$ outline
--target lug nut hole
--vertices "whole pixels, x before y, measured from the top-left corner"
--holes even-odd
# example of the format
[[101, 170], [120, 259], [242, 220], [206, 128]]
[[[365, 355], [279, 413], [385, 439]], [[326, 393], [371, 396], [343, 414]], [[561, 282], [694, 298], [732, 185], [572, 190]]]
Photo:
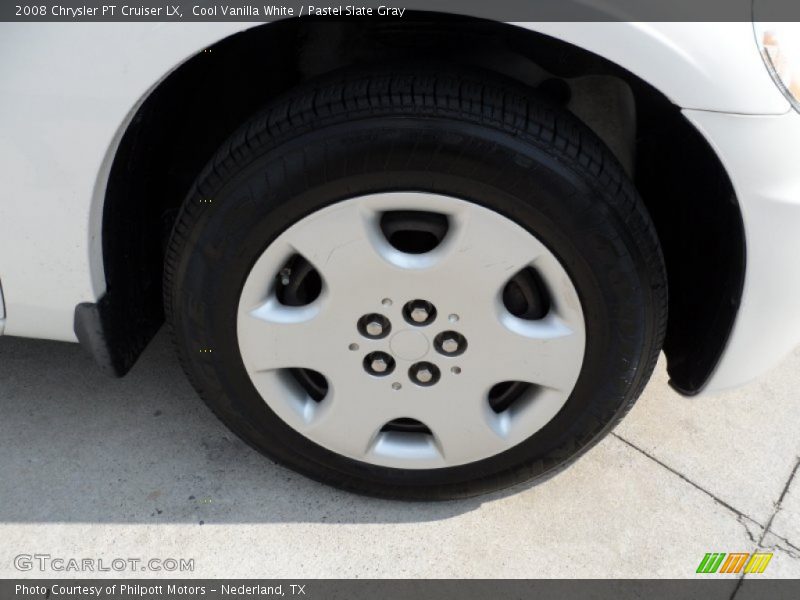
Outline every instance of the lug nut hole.
[[392, 373], [395, 367], [395, 361], [390, 355], [384, 352], [377, 351], [368, 354], [364, 357], [363, 364], [365, 371], [371, 375], [379, 377], [383, 377]]
[[434, 339], [434, 346], [439, 353], [449, 357], [458, 356], [464, 353], [467, 348], [467, 341], [465, 337], [459, 333], [454, 331], [446, 331], [437, 335]]
[[386, 337], [391, 331], [391, 323], [385, 316], [375, 313], [363, 315], [358, 321], [357, 324], [358, 331], [365, 337], [372, 339], [381, 339]]
[[435, 384], [439, 381], [441, 374], [439, 369], [435, 364], [423, 361], [413, 364], [409, 369], [409, 378], [416, 384], [425, 387], [431, 386]]
[[406, 303], [403, 308], [403, 315], [405, 319], [409, 324], [420, 327], [428, 325], [435, 320], [437, 312], [433, 304], [425, 300], [415, 299]]

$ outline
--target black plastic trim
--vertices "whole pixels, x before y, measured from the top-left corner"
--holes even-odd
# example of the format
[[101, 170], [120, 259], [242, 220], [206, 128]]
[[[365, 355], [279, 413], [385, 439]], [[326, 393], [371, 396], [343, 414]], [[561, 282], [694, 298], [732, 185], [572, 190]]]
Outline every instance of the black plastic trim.
[[664, 98], [639, 90], [636, 184], [656, 226], [666, 265], [669, 285], [669, 315], [664, 348], [671, 388], [686, 397], [701, 393], [714, 373], [727, 347], [740, 306], [746, 269], [746, 237], [739, 203], [727, 172], [713, 149], [699, 131], [675, 107], [670, 107]]
[[104, 373], [114, 377], [122, 377], [130, 370], [147, 344], [159, 329], [161, 322], [150, 319], [127, 319], [114, 308], [115, 304], [106, 293], [97, 303], [81, 303], [76, 306], [74, 314], [73, 329], [81, 345], [92, 357]]

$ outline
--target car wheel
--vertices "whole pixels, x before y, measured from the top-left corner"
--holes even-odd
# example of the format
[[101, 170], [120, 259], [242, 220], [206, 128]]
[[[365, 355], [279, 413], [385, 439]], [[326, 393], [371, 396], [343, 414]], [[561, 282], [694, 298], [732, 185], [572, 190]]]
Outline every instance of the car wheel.
[[597, 442], [629, 409], [650, 376], [662, 343], [666, 321], [666, 276], [654, 228], [638, 195], [609, 150], [576, 118], [518, 84], [483, 74], [418, 72], [348, 74], [304, 85], [271, 105], [240, 129], [221, 149], [194, 184], [174, 226], [165, 264], [165, 306], [184, 368], [196, 389], [222, 421], [257, 450], [314, 479], [357, 492], [390, 497], [432, 499], [470, 496], [554, 473]]

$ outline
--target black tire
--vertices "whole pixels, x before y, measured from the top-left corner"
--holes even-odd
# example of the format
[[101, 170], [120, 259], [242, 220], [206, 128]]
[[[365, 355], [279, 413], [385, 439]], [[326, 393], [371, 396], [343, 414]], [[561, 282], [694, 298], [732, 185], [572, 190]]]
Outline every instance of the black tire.
[[[314, 479], [351, 491], [393, 498], [442, 499], [476, 495], [554, 473], [590, 448], [626, 414], [650, 377], [663, 341], [666, 322], [666, 274], [654, 227], [636, 191], [609, 150], [576, 118], [515, 83], [481, 74], [438, 74], [419, 71], [388, 75], [371, 73], [351, 74], [306, 85], [269, 106], [227, 141], [196, 181], [181, 210], [168, 247], [165, 269], [165, 307], [184, 369], [200, 395], [223, 422], [257, 450]], [[332, 453], [295, 432], [271, 411], [253, 387], [239, 355], [236, 331], [238, 295], [253, 263], [274, 238], [297, 220], [331, 203], [360, 194], [408, 189], [436, 192], [472, 201], [499, 212], [532, 232], [556, 254], [571, 277], [584, 305], [587, 338], [585, 358], [579, 379], [566, 405], [545, 427], [514, 448], [479, 462], [441, 469], [405, 470], [374, 466]]]

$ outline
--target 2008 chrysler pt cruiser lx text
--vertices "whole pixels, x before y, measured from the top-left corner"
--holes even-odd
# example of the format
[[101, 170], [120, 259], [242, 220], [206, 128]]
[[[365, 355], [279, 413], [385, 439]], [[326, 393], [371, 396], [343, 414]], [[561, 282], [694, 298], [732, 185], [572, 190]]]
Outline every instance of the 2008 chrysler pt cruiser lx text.
[[800, 25], [787, 23], [510, 23], [416, 12], [400, 21], [283, 19], [268, 24], [20, 23], [0, 25], [0, 154], [5, 192], [0, 200], [0, 275], [4, 334], [80, 342], [110, 375], [125, 375], [165, 319], [172, 331], [181, 363], [199, 394], [224, 423], [259, 451], [310, 477], [354, 491], [390, 497], [431, 499], [472, 495], [553, 474], [581, 455], [613, 428], [640, 394], [663, 350], [673, 388], [688, 396], [737, 386], [763, 373], [800, 341]]

